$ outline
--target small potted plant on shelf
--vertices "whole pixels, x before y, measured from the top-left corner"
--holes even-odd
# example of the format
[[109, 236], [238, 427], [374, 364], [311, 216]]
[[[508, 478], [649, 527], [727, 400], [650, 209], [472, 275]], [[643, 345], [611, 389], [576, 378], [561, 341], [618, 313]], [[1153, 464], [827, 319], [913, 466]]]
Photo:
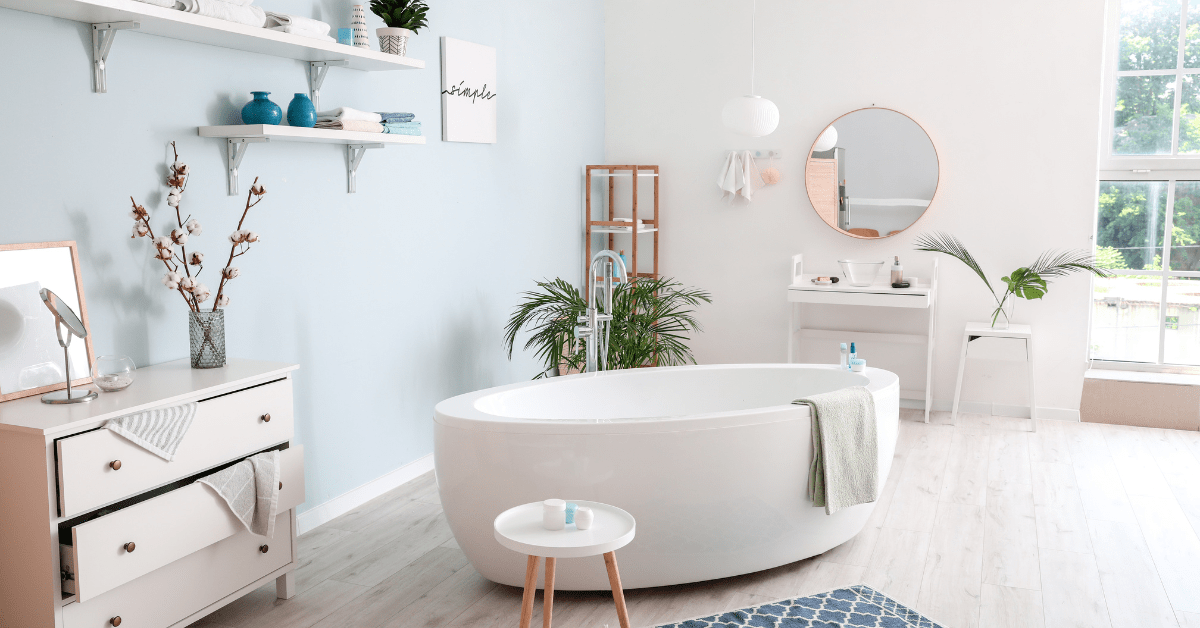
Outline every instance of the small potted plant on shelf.
[[376, 29], [381, 52], [402, 56], [406, 55], [408, 39], [416, 34], [419, 29], [426, 27], [427, 4], [419, 0], [371, 0], [370, 9], [386, 23], [387, 27]]

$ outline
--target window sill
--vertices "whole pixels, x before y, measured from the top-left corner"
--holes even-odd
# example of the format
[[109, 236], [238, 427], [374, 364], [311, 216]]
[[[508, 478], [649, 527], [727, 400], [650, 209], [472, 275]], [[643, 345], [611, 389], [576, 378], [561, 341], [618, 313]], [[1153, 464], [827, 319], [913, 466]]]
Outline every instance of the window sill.
[[1200, 386], [1200, 374], [1184, 373], [1175, 373], [1094, 368], [1089, 368], [1085, 373], [1085, 379], [1090, 379], [1160, 384], [1194, 386]]

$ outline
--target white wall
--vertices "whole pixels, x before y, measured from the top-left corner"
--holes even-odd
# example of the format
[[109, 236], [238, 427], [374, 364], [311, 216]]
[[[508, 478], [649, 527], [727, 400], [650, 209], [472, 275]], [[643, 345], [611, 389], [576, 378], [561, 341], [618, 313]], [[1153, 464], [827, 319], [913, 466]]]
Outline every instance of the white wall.
[[[358, 171], [358, 194], [346, 194], [345, 152], [341, 146], [276, 142], [251, 146], [241, 166], [242, 195], [226, 197], [223, 141], [197, 137], [200, 125], [236, 123], [251, 90], [266, 90], [285, 109], [294, 92], [307, 92], [305, 63], [124, 31], [118, 34], [109, 59], [107, 95], [91, 92], [90, 26], [0, 8], [0, 56], [7, 59], [0, 91], [0, 243], [78, 240], [95, 350], [101, 354], [124, 353], [143, 366], [188, 356], [186, 309], [178, 296], [161, 286], [162, 264], [151, 259], [150, 242], [130, 239], [129, 195], [152, 211], [156, 228], [166, 219], [163, 182], [168, 141], [176, 139], [193, 172], [183, 204], [206, 228], [187, 248], [218, 256], [236, 223], [248, 184], [260, 175], [269, 193], [246, 221], [264, 240], [239, 262], [243, 275], [228, 286], [233, 302], [227, 310], [227, 349], [232, 356], [300, 363], [296, 379], [297, 438], [306, 448], [308, 509], [431, 453], [433, 405], [454, 394], [530, 378], [541, 369], [524, 353], [508, 361], [501, 347], [502, 327], [519, 294], [537, 278], [578, 274], [580, 165], [600, 161], [603, 148], [603, 8], [600, 2], [447, 0], [430, 3], [429, 24], [409, 45], [409, 55], [427, 61], [425, 70], [369, 73], [331, 68], [321, 93], [321, 106], [414, 112], [423, 123], [428, 144], [368, 151]], [[440, 142], [439, 38], [442, 34], [498, 48], [499, 142], [493, 145]], [[347, 25], [351, 0], [256, 0], [257, 5]], [[370, 39], [381, 21], [369, 13]]]
[[[606, 0], [606, 157], [609, 163], [646, 163], [662, 165], [662, 271], [713, 292], [714, 302], [700, 314], [707, 331], [693, 342], [698, 359], [703, 363], [784, 361], [787, 312], [784, 302], [789, 256], [800, 251], [820, 270], [833, 272], [838, 257], [890, 259], [899, 254], [911, 274], [927, 274], [932, 255], [911, 251], [915, 234], [942, 229], [961, 237], [995, 280], [1031, 260], [1045, 248], [1090, 247], [1096, 180], [1104, 4], [1095, 0], [1031, 1], [985, 4], [929, 0], [896, 2], [767, 0], [759, 1], [757, 92], [780, 106], [781, 124], [772, 136], [754, 139], [737, 136], [720, 126], [720, 111], [725, 100], [749, 91], [749, 0], [680, 3]], [[939, 150], [941, 183], [931, 210], [910, 230], [886, 240], [864, 241], [840, 235], [820, 221], [805, 196], [802, 173], [805, 152], [824, 126], [846, 111], [873, 105], [899, 109], [923, 125]], [[1017, 303], [1016, 321], [1033, 324], [1038, 340], [1035, 356], [1040, 408], [1061, 409], [1043, 416], [1072, 417], [1078, 408], [1086, 353], [1090, 280], [1076, 277], [1055, 282], [1046, 300]], [[993, 307], [983, 284], [956, 260], [942, 259], [942, 308], [939, 316], [933, 390], [936, 404], [947, 405], [952, 397], [963, 322], [984, 319]], [[783, 148], [783, 183], [760, 191], [751, 205], [721, 201], [714, 181], [725, 150], [742, 148]], [[964, 399], [1025, 406], [1024, 364], [990, 363], [968, 372]], [[921, 329], [918, 317], [813, 311], [830, 327], [861, 322], [908, 330]], [[889, 351], [867, 345], [862, 348], [868, 361]], [[899, 367], [902, 379], [920, 376], [920, 367]]]

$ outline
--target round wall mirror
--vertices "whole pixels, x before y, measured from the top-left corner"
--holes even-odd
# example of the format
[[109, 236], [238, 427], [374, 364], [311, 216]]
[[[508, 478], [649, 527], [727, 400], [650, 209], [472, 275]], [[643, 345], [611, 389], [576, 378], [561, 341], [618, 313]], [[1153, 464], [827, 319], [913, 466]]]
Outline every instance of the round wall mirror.
[[825, 223], [843, 233], [858, 238], [885, 238], [905, 230], [924, 214], [935, 196], [939, 179], [938, 157], [932, 141], [922, 127], [906, 115], [890, 109], [872, 107], [849, 112], [828, 125], [813, 143], [805, 168], [805, 184], [811, 204]]

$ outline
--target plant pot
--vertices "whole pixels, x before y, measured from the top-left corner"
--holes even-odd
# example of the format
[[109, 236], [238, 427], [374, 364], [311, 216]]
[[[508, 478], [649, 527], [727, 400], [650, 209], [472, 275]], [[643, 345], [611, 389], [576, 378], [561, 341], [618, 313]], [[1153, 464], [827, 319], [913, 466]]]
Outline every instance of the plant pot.
[[268, 98], [269, 92], [257, 91], [252, 93], [253, 99], [244, 106], [241, 111], [242, 123], [248, 125], [263, 124], [278, 125], [282, 118], [282, 109]]
[[416, 34], [410, 30], [401, 28], [385, 27], [376, 29], [377, 37], [379, 41], [380, 51], [384, 53], [400, 56], [406, 56], [408, 39]]
[[224, 366], [226, 362], [225, 337], [223, 310], [219, 309], [214, 311], [189, 312], [190, 359], [191, 367], [197, 369], [215, 368]]

